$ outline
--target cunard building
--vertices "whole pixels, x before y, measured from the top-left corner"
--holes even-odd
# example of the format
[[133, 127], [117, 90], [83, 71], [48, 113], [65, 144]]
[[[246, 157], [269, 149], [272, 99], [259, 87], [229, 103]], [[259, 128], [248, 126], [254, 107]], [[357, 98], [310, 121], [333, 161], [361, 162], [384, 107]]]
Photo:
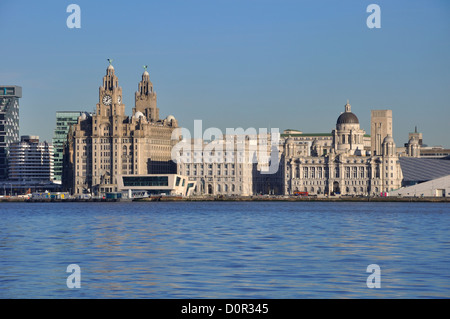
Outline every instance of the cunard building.
[[99, 90], [99, 100], [94, 114], [82, 114], [78, 119], [78, 123], [70, 128], [65, 151], [63, 181], [65, 188], [75, 194], [90, 194], [99, 195], [107, 193], [121, 191], [117, 188], [119, 183], [124, 184], [122, 179], [125, 175], [132, 181], [134, 176], [143, 176], [149, 183], [160, 183], [157, 177], [148, 178], [144, 176], [151, 174], [176, 174], [176, 166], [171, 160], [171, 148], [179, 141], [171, 139], [172, 133], [179, 125], [173, 115], [160, 120], [157, 104], [157, 97], [149, 77], [149, 73], [145, 70], [138, 85], [138, 90], [135, 94], [135, 104], [131, 117], [126, 115], [122, 91], [111, 60]]

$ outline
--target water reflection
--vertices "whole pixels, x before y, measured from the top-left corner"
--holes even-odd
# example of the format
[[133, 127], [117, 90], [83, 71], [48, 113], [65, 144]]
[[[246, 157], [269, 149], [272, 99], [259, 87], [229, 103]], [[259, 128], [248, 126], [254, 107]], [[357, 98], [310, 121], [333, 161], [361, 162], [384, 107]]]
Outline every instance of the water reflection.
[[[51, 204], [9, 203], [0, 208], [0, 297], [7, 298], [259, 298], [387, 298], [450, 297], [450, 278], [447, 274], [450, 243], [449, 236], [450, 216], [444, 212], [441, 204], [379, 203], [226, 203], [65, 203]], [[77, 291], [68, 289], [65, 285], [67, 264], [78, 263], [82, 270], [82, 288]], [[379, 264], [382, 270], [382, 289], [368, 289], [366, 267], [373, 263]]]

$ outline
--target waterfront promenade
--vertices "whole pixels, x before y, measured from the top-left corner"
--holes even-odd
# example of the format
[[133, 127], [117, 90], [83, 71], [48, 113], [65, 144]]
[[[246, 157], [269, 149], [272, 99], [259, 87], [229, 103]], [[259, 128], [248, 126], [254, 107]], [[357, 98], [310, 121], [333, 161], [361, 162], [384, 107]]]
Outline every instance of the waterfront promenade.
[[389, 196], [385, 197], [349, 196], [321, 196], [295, 196], [273, 195], [239, 196], [226, 196], [220, 195], [216, 196], [208, 195], [202, 196], [192, 196], [188, 197], [172, 196], [152, 196], [145, 198], [141, 198], [130, 200], [126, 200], [99, 198], [81, 199], [76, 198], [58, 199], [37, 199], [21, 197], [1, 197], [0, 202], [86, 202], [159, 202], [172, 202], [176, 201], [183, 202], [200, 202], [204, 201], [211, 202], [217, 201], [218, 202], [228, 201], [233, 202], [269, 201], [306, 202], [439, 202], [450, 203], [450, 197], [399, 197]]

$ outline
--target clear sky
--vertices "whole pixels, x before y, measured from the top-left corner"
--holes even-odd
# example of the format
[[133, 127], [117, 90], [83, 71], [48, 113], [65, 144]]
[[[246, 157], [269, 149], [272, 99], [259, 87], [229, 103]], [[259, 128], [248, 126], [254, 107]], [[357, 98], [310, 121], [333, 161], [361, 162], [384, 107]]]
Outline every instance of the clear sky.
[[[225, 131], [226, 127], [297, 129], [307, 132], [331, 132], [348, 99], [363, 128], [370, 135], [370, 109], [392, 109], [394, 118], [394, 137], [398, 147], [404, 144], [416, 125], [424, 135], [424, 144], [450, 146], [450, 0], [369, 0], [319, 0], [315, 1], [253, 0], [106, 1], [102, 0], [38, 1], [0, 0], [0, 28], [2, 39], [0, 53], [0, 85], [19, 85], [24, 89], [20, 105], [20, 134], [40, 135], [41, 139], [51, 140], [55, 126], [55, 112], [66, 110], [93, 111], [98, 100], [98, 90], [108, 65], [107, 58], [112, 58], [123, 94], [126, 111], [131, 116], [136, 91], [145, 63], [149, 66], [150, 77], [157, 92], [161, 118], [171, 114], [177, 118], [181, 126], [192, 129], [194, 119], [203, 119], [203, 127], [217, 127]], [[68, 29], [66, 7], [73, 2], [81, 7], [81, 29]], [[366, 24], [368, 4], [377, 3], [381, 9], [381, 29], [369, 29]]]

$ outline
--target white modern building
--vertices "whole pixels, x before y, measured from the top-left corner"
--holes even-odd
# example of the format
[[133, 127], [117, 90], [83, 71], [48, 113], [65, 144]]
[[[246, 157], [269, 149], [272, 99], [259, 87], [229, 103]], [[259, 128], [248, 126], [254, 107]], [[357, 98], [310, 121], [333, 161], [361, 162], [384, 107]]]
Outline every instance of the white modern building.
[[450, 175], [442, 177], [425, 182], [411, 186], [402, 188], [398, 190], [391, 192], [390, 196], [415, 197], [450, 197]]
[[43, 142], [39, 142], [39, 136], [22, 136], [20, 142], [11, 144], [10, 149], [9, 172], [9, 180], [20, 181], [53, 181], [53, 146], [45, 141]]
[[118, 175], [118, 190], [121, 192], [127, 191], [136, 192], [144, 192], [150, 195], [161, 195], [184, 196], [190, 196], [196, 185], [196, 181], [189, 181], [187, 177], [185, 176], [174, 174], [147, 174], [145, 175]]

